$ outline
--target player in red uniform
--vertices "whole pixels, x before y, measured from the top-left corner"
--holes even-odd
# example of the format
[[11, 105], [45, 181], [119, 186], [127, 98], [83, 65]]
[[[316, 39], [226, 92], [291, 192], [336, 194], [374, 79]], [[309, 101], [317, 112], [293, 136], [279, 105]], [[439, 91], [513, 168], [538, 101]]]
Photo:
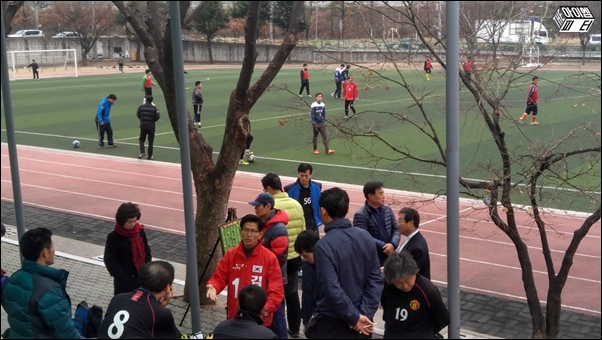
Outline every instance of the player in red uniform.
[[431, 59], [427, 57], [424, 63], [425, 78], [427, 81], [430, 80], [430, 75], [433, 67], [432, 66]]
[[471, 75], [473, 70], [473, 66], [472, 61], [470, 55], [466, 60], [464, 64], [464, 68], [465, 76], [467, 80], [468, 83], [470, 83], [471, 79]]
[[311, 97], [310, 93], [309, 84], [309, 75], [308, 68], [307, 64], [303, 64], [303, 68], [300, 70], [300, 74], [301, 86], [299, 92], [299, 97], [302, 97], [302, 93], [305, 88], [307, 95], [307, 97]]
[[519, 121], [522, 124], [527, 115], [532, 114], [531, 125], [536, 125], [540, 123], [536, 122], [538, 110], [538, 77], [534, 76], [532, 79], [532, 83], [529, 88], [527, 95], [527, 106], [525, 111], [520, 118]]
[[231, 319], [236, 316], [238, 308], [238, 293], [244, 287], [250, 284], [254, 284], [264, 288], [268, 295], [267, 302], [262, 313], [263, 326], [269, 327], [272, 323], [273, 313], [277, 311], [284, 298], [284, 289], [281, 269], [277, 259], [273, 252], [263, 246], [261, 241], [264, 222], [257, 216], [250, 214], [242, 218], [240, 224], [241, 242], [238, 246], [227, 251], [223, 258], [219, 262], [216, 270], [207, 283], [207, 297], [215, 301], [217, 300], [217, 294], [227, 287], [227, 319]]
[[344, 109], [345, 115], [345, 119], [349, 118], [348, 113], [350, 107], [353, 112], [354, 116], [356, 115], [356, 111], [354, 107], [354, 100], [358, 99], [358, 90], [357, 85], [354, 81], [354, 77], [351, 75], [347, 81], [343, 82], [343, 96], [345, 100]]

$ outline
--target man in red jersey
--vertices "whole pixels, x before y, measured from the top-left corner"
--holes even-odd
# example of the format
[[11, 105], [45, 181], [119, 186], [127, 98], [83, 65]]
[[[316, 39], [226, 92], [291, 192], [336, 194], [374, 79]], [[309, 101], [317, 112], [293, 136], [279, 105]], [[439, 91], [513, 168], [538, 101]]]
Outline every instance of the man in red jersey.
[[348, 80], [343, 82], [343, 96], [345, 100], [344, 109], [345, 115], [345, 119], [349, 118], [348, 113], [350, 107], [353, 112], [354, 116], [356, 115], [356, 111], [354, 107], [354, 100], [358, 99], [358, 90], [357, 85], [354, 81], [354, 77], [351, 75]]
[[471, 80], [471, 76], [473, 68], [473, 66], [472, 61], [470, 56], [468, 56], [464, 64], [464, 68], [465, 76], [467, 80], [467, 82], [470, 82]]
[[538, 110], [538, 77], [534, 76], [532, 79], [532, 83], [528, 89], [527, 98], [527, 106], [525, 111], [520, 118], [519, 121], [522, 124], [527, 115], [532, 114], [531, 125], [536, 125], [540, 123], [536, 122]]
[[243, 217], [240, 223], [241, 243], [236, 247], [229, 250], [219, 262], [216, 270], [207, 283], [207, 297], [217, 302], [217, 294], [227, 287], [227, 319], [231, 319], [236, 316], [238, 308], [238, 295], [240, 290], [247, 285], [252, 284], [262, 287], [268, 293], [268, 298], [261, 315], [264, 326], [269, 327], [272, 323], [273, 313], [277, 311], [284, 298], [284, 292], [281, 268], [274, 253], [262, 245], [262, 234], [265, 224], [258, 216], [250, 214]]
[[311, 97], [310, 93], [309, 82], [309, 77], [308, 66], [307, 64], [303, 64], [303, 68], [301, 69], [300, 74], [301, 86], [299, 92], [299, 97], [302, 97], [302, 93], [305, 88], [307, 95], [307, 97]]

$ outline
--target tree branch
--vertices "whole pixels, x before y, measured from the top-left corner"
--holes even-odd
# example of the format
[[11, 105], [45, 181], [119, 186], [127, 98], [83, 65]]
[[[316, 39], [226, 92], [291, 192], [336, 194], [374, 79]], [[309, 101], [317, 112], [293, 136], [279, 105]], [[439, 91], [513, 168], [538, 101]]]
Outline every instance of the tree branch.
[[297, 43], [297, 38], [302, 22], [302, 15], [304, 7], [304, 1], [295, 1], [292, 10], [288, 31], [279, 49], [274, 56], [270, 64], [250, 90], [249, 102], [251, 107], [255, 104], [259, 97], [263, 94], [274, 79], [275, 78]]
[[234, 95], [236, 100], [239, 104], [243, 104], [247, 94], [255, 66], [256, 60], [258, 54], [256, 50], [256, 43], [258, 31], [259, 13], [259, 9], [261, 4], [258, 0], [257, 2], [251, 2], [249, 6], [249, 15], [247, 18], [245, 29], [245, 49], [243, 62], [239, 79], [238, 80]]
[[116, 7], [118, 8], [128, 21], [145, 47], [156, 47], [154, 42], [152, 38], [144, 27], [143, 23], [139, 19], [123, 1], [113, 1]]
[[181, 6], [180, 4], [181, 8], [182, 26], [182, 29], [186, 28], [208, 5], [210, 1], [203, 1], [187, 16], [186, 17], [186, 12], [182, 11], [182, 3]]

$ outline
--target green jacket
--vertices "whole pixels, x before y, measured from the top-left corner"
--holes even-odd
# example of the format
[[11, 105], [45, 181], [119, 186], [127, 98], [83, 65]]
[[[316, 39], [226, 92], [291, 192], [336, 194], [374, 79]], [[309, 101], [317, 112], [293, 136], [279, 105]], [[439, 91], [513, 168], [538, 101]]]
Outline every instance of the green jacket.
[[282, 192], [273, 196], [275, 203], [275, 209], [283, 210], [289, 216], [289, 222], [286, 227], [288, 232], [289, 243], [287, 260], [290, 260], [299, 257], [299, 254], [294, 251], [294, 244], [298, 235], [306, 228], [303, 208], [297, 200], [290, 198], [286, 192]]
[[7, 314], [8, 322], [11, 327], [7, 339], [33, 339], [37, 338], [56, 339], [79, 339], [80, 335], [73, 324], [71, 316], [72, 311], [70, 298], [66, 292], [66, 284], [69, 273], [65, 270], [57, 269], [30, 261], [24, 260], [21, 268], [11, 276], [3, 291], [2, 304]]

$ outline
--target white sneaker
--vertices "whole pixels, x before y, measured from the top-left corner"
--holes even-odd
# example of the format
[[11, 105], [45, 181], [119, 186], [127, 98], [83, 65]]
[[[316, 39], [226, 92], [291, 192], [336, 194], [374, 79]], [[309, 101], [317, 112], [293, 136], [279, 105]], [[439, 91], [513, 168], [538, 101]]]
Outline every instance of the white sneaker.
[[302, 95], [300, 94], [299, 93], [299, 97], [302, 98]]
[[531, 125], [537, 125], [540, 123], [536, 121], [535, 122], [531, 122]]
[[311, 95], [307, 95], [308, 99], [309, 98], [313, 97]]
[[519, 118], [519, 123], [522, 124], [524, 123], [522, 122], [524, 122], [522, 118]]

